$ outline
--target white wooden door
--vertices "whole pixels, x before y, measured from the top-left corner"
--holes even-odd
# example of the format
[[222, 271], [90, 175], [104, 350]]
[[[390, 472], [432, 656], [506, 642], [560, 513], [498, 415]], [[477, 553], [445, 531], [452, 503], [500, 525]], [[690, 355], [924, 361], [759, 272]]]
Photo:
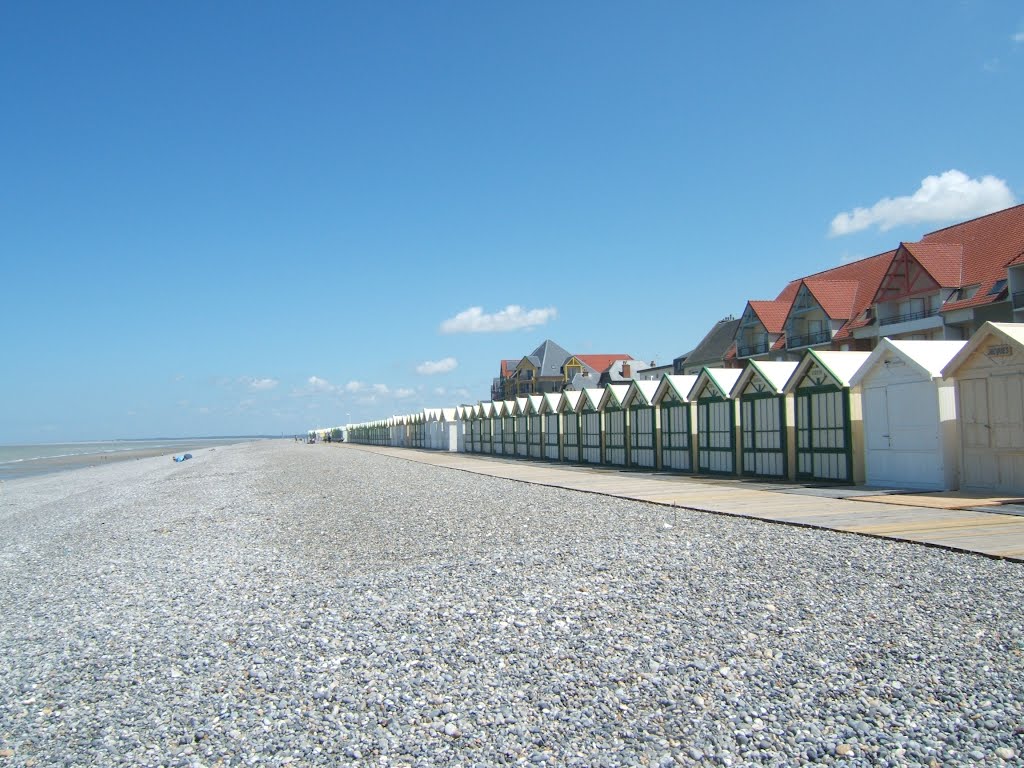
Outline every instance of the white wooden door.
[[995, 488], [999, 482], [998, 467], [993, 446], [989, 416], [989, 396], [987, 379], [963, 379], [959, 381], [963, 454], [963, 486], [971, 488]]
[[1003, 493], [1024, 494], [1024, 376], [1019, 373], [993, 374], [989, 377], [989, 399], [991, 435], [998, 471], [998, 490]]

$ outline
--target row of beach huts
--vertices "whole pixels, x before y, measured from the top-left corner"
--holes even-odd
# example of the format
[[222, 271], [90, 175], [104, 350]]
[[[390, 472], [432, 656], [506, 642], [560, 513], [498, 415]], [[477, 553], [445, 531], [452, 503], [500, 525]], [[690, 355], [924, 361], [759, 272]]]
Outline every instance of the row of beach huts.
[[882, 340], [872, 352], [809, 350], [800, 361], [749, 361], [745, 368], [703, 368], [698, 375], [665, 375], [658, 381], [643, 381], [436, 409], [345, 427], [346, 442], [454, 451], [541, 461], [602, 465], [631, 469], [929, 490], [974, 490], [1024, 496], [1024, 324], [985, 323], [969, 341]]

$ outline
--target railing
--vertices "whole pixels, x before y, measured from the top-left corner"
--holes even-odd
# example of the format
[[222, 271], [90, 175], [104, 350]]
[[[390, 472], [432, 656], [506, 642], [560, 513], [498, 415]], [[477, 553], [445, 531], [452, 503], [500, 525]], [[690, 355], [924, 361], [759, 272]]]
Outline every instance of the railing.
[[770, 345], [768, 341], [764, 341], [749, 345], [737, 346], [737, 357], [746, 357], [758, 354], [762, 354], [768, 352]]
[[1014, 309], [1024, 308], [1024, 291], [1017, 291], [1012, 294], [1012, 305]]
[[939, 311], [937, 308], [934, 308], [887, 317], [881, 317], [877, 320], [880, 326], [888, 325], [922, 319], [937, 315]]
[[808, 346], [816, 344], [825, 343], [831, 340], [831, 332], [827, 330], [809, 334], [787, 337], [787, 349], [791, 349]]

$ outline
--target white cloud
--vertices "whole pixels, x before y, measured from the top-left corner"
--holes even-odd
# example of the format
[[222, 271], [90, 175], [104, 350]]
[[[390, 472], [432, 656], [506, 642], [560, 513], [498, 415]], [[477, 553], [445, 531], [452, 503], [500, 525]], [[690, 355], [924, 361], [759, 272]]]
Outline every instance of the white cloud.
[[344, 387], [345, 391], [351, 393], [358, 393], [364, 389], [366, 385], [359, 381], [354, 380], [348, 382]]
[[308, 378], [307, 382], [309, 389], [315, 392], [332, 392], [336, 391], [336, 387], [326, 380], [314, 375]]
[[1013, 42], [1018, 43], [1024, 43], [1024, 30], [1019, 32], [1015, 33], [1012, 37]]
[[544, 324], [557, 317], [557, 311], [554, 307], [527, 310], [517, 305], [509, 305], [504, 309], [492, 314], [484, 314], [482, 307], [471, 307], [442, 322], [440, 327], [441, 333], [470, 333], [503, 332], [532, 328]]
[[252, 389], [258, 391], [266, 391], [271, 390], [277, 387], [279, 383], [278, 380], [271, 378], [263, 378], [259, 379], [250, 379], [248, 382], [248, 386]]
[[447, 357], [437, 361], [425, 361], [416, 367], [416, 372], [422, 375], [431, 375], [441, 373], [449, 372], [457, 368], [458, 363], [455, 357]]
[[398, 388], [393, 393], [395, 398], [400, 399], [404, 399], [412, 397], [416, 394], [416, 390], [409, 388]]
[[881, 199], [870, 208], [859, 208], [836, 215], [831, 223], [830, 236], [840, 236], [860, 231], [876, 225], [882, 232], [901, 225], [925, 222], [942, 222], [973, 218], [1011, 206], [1016, 201], [1006, 181], [993, 176], [972, 179], [959, 170], [952, 169], [941, 174], [926, 177], [916, 192], [908, 196]]
[[388, 386], [384, 384], [374, 384], [372, 387], [373, 393], [381, 395], [386, 395], [390, 393], [390, 390]]

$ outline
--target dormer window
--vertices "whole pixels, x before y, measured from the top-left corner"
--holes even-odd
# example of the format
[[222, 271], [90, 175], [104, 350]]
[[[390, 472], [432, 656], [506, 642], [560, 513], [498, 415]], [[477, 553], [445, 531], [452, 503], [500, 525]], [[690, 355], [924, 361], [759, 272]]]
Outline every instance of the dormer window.
[[996, 295], [1003, 291], [1007, 284], [1007, 279], [1000, 279], [995, 282], [988, 294], [989, 295]]

